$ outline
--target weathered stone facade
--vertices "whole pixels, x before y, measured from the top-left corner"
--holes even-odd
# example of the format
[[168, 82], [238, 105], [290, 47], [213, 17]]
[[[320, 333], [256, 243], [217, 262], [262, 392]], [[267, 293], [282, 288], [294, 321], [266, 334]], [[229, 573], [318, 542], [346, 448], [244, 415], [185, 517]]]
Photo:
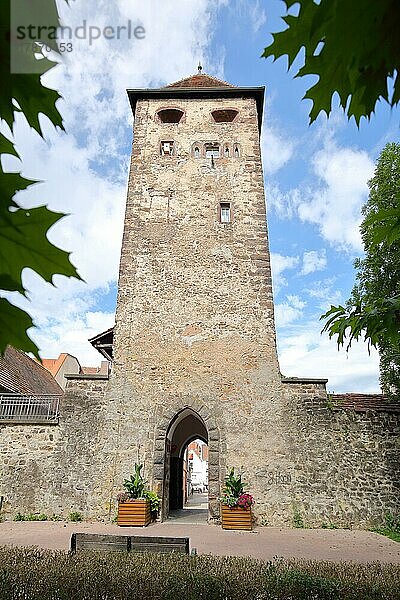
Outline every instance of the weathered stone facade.
[[49, 516], [53, 514], [66, 516], [73, 511], [84, 511], [85, 515], [107, 513], [107, 506], [99, 505], [100, 495], [93, 492], [100, 482], [96, 459], [101, 441], [99, 434], [100, 426], [104, 424], [105, 402], [105, 391], [108, 381], [108, 376], [78, 376], [69, 380], [69, 390], [63, 397], [60, 409], [61, 416], [58, 424], [51, 425], [9, 424], [0, 424], [0, 495], [4, 497], [3, 513], [10, 519], [17, 513], [44, 512]]
[[[363, 413], [333, 409], [326, 394], [325, 380], [291, 380], [282, 378], [277, 361], [272, 291], [259, 137], [261, 89], [225, 87], [219, 83], [190, 94], [184, 86], [130, 95], [135, 107], [135, 128], [120, 268], [118, 302], [114, 335], [114, 362], [110, 380], [70, 379], [58, 426], [2, 426], [0, 438], [7, 462], [3, 467], [0, 493], [6, 496], [11, 510], [42, 510], [64, 514], [73, 508], [89, 516], [106, 518], [113, 514], [112, 502], [125, 477], [132, 473], [134, 461], [145, 462], [146, 477], [163, 499], [162, 518], [167, 517], [185, 444], [198, 436], [209, 444], [209, 520], [219, 520], [219, 498], [227, 466], [242, 467], [256, 502], [255, 513], [260, 522], [273, 525], [290, 524], [296, 510], [308, 525], [320, 525], [323, 520], [353, 525], [380, 521], [385, 511], [398, 512], [398, 415], [383, 412]], [[183, 114], [179, 123], [163, 123], [157, 114], [160, 109], [180, 110]], [[216, 109], [238, 112], [233, 122], [215, 122], [211, 114]], [[221, 222], [221, 202], [230, 205], [230, 223]], [[206, 157], [206, 145], [220, 145], [220, 156]], [[169, 142], [172, 155], [162, 155], [162, 142]], [[29, 472], [33, 474], [29, 494], [24, 493]], [[19, 476], [15, 477], [9, 469], [15, 465]], [[22, 445], [30, 446], [28, 459]]]

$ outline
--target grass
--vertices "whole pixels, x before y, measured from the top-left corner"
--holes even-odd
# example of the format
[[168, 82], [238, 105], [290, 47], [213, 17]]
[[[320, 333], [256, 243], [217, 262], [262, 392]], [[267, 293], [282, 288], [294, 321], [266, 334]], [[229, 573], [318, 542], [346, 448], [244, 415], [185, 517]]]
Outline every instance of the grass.
[[378, 528], [370, 529], [374, 532], [385, 536], [397, 542], [400, 542], [400, 516], [395, 516], [390, 513], [386, 513], [384, 520], [384, 524]]
[[269, 563], [243, 557], [191, 556], [176, 554], [162, 554], [102, 552], [80, 552], [74, 555], [59, 551], [41, 550], [37, 548], [0, 547], [0, 600], [70, 600], [156, 600], [287, 600], [400, 600], [400, 569], [399, 565], [340, 563], [277, 559]]
[[378, 528], [376, 529], [372, 529], [371, 531], [385, 536], [397, 542], [400, 542], [400, 533], [389, 529], [383, 528]]

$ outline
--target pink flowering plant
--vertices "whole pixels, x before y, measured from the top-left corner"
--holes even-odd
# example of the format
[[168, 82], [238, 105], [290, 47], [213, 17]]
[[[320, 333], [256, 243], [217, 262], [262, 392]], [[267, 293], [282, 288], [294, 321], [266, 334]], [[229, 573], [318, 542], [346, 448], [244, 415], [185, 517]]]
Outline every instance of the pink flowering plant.
[[243, 508], [249, 508], [254, 505], [255, 501], [252, 495], [247, 493], [244, 493], [238, 498], [237, 505]]
[[225, 480], [225, 486], [223, 490], [222, 496], [220, 499], [221, 503], [226, 505], [232, 508], [236, 506], [239, 506], [245, 509], [254, 505], [254, 500], [253, 496], [244, 491], [247, 486], [243, 481], [241, 472], [236, 476], [233, 466], [228, 473]]

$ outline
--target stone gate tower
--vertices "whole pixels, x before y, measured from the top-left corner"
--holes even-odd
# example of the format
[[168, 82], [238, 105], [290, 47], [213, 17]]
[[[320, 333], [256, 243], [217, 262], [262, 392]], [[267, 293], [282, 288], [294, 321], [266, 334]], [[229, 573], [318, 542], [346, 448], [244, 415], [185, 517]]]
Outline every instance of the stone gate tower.
[[117, 494], [136, 461], [143, 462], [150, 485], [162, 498], [161, 519], [183, 503], [183, 450], [194, 438], [202, 438], [209, 446], [209, 521], [219, 519], [219, 498], [228, 466], [242, 467], [256, 503], [254, 514], [260, 524], [287, 525], [299, 514], [307, 525], [320, 526], [324, 521], [346, 526], [380, 524], [386, 513], [399, 514], [399, 405], [389, 405], [381, 395], [346, 394], [326, 396], [326, 379], [286, 378], [280, 375], [276, 351], [270, 266], [259, 138], [264, 89], [236, 87], [200, 73], [162, 89], [128, 90], [135, 119], [134, 138], [121, 258], [116, 326], [90, 340], [113, 363], [111, 374], [71, 374], [58, 412], [50, 412], [50, 423], [39, 410], [33, 417], [29, 412], [31, 398], [6, 399], [7, 414], [0, 412], [0, 495], [8, 515], [35, 512], [67, 516], [72, 511], [81, 511], [85, 517], [113, 518]]
[[182, 447], [198, 436], [209, 443], [209, 501], [211, 517], [218, 514], [217, 500], [227, 465], [243, 466], [247, 477], [253, 479], [260, 456], [272, 450], [270, 438], [265, 434], [281, 380], [277, 359], [260, 140], [264, 88], [237, 87], [200, 73], [161, 89], [129, 90], [128, 94], [135, 117], [134, 138], [120, 267], [118, 303], [114, 336], [114, 361], [111, 390], [115, 402], [122, 399], [124, 416], [120, 447], [129, 442], [122, 456], [132, 465], [131, 442], [138, 445], [138, 453], [159, 492], [163, 495], [163, 514], [180, 505]]

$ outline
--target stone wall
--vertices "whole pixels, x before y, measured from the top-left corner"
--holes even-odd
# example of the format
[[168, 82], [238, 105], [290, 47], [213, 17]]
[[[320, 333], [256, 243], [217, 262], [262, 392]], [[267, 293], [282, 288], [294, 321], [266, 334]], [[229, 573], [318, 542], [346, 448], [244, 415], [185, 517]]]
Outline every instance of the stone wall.
[[66, 516], [72, 511], [79, 511], [86, 515], [100, 514], [106, 516], [108, 507], [103, 504], [99, 506], [99, 493], [96, 497], [96, 487], [104, 474], [104, 468], [100, 472], [96, 463], [100, 433], [103, 429], [104, 417], [104, 394], [108, 378], [103, 376], [92, 377], [75, 375], [76, 379], [69, 378], [67, 391], [62, 400], [60, 408], [60, 420], [58, 425], [38, 425], [0, 424], [0, 493], [4, 498], [3, 514], [11, 519], [18, 511], [24, 514], [31, 512], [45, 512], [49, 517], [53, 514]]
[[284, 415], [286, 448], [285, 459], [290, 458], [291, 467], [286, 467], [281, 459], [275, 463], [265, 456], [265, 463], [255, 475], [264, 483], [260, 487], [260, 499], [258, 512], [263, 522], [292, 524], [295, 512], [299, 513], [306, 525], [315, 526], [330, 522], [343, 526], [367, 526], [383, 522], [385, 513], [400, 514], [400, 482], [398, 469], [400, 454], [400, 407], [392, 412], [383, 410], [365, 411], [356, 411], [335, 406], [327, 396], [322, 383], [317, 385], [309, 381], [284, 381], [283, 388], [286, 410]]
[[[228, 466], [244, 467], [245, 477], [256, 500], [254, 512], [259, 525], [293, 525], [294, 514], [298, 513], [306, 526], [319, 526], [324, 523], [352, 527], [380, 524], [386, 512], [399, 514], [399, 413], [380, 410], [363, 412], [335, 407], [326, 395], [324, 382], [305, 380], [290, 381], [284, 379], [281, 385], [281, 398], [276, 423], [280, 423], [279, 430], [265, 417], [252, 418], [250, 409], [247, 416], [256, 422], [256, 432], [240, 414], [234, 431], [237, 441], [228, 430], [232, 425], [222, 418], [218, 425], [215, 416], [203, 405], [193, 402], [193, 408], [204, 420], [208, 429], [210, 453], [209, 460], [210, 479], [222, 482]], [[17, 513], [41, 512], [66, 516], [72, 511], [80, 511], [85, 517], [109, 519], [115, 515], [115, 494], [120, 490], [123, 477], [131, 473], [134, 460], [142, 459], [135, 439], [130, 444], [130, 464], [125, 463], [127, 450], [114, 423], [107, 418], [108, 409], [105, 397], [108, 383], [106, 379], [69, 379], [67, 393], [62, 403], [60, 425], [0, 425], [0, 495], [4, 496], [5, 502], [2, 513], [9, 519]], [[166, 437], [169, 423], [179, 406], [168, 406], [153, 437], [154, 487], [162, 494]], [[218, 492], [211, 484], [210, 517], [218, 522]], [[104, 463], [104, 439], [109, 439], [114, 451]], [[244, 430], [243, 436], [237, 436], [240, 429]], [[246, 447], [251, 447], [251, 459]]]

